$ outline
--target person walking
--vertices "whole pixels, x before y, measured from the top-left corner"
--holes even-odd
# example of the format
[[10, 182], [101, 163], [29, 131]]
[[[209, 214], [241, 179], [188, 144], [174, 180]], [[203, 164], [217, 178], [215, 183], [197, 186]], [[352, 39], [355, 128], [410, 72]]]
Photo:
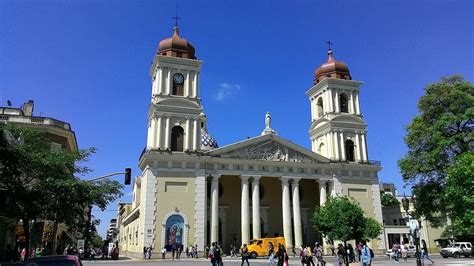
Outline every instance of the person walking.
[[366, 246], [365, 240], [362, 244], [361, 252], [361, 256], [360, 265], [363, 266], [370, 266], [371, 264], [372, 257], [371, 255], [370, 248]]
[[424, 265], [424, 260], [426, 259], [430, 261], [433, 265], [434, 261], [429, 257], [427, 246], [425, 240], [422, 240], [422, 258], [421, 258]]
[[146, 260], [147, 256], [147, 248], [145, 245], [143, 248], [143, 259]]
[[268, 249], [269, 262], [269, 266], [272, 266], [274, 263], [274, 247], [272, 242], [269, 242]]
[[282, 243], [278, 243], [277, 257], [277, 265], [279, 266], [283, 266], [284, 262], [284, 255], [283, 248], [281, 244]]
[[321, 244], [316, 247], [316, 257], [319, 265], [320, 264], [321, 266], [325, 266], [326, 262], [323, 257], [324, 253], [324, 250], [322, 245]]
[[242, 248], [241, 249], [241, 253], [242, 259], [241, 266], [245, 265], [244, 264], [244, 260], [245, 262], [246, 260], [247, 266], [249, 266], [248, 255], [249, 257], [248, 251], [247, 244], [243, 244]]
[[313, 254], [312, 254], [310, 245], [308, 244], [306, 248], [305, 247], [306, 251], [305, 252], [306, 256], [306, 260], [307, 266], [311, 266], [309, 265], [315, 266], [313, 259]]

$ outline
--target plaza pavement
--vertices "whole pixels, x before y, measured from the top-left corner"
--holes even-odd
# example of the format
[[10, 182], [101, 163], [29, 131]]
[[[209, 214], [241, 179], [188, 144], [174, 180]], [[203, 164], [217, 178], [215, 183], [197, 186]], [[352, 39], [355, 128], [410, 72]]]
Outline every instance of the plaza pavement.
[[[118, 261], [110, 260], [82, 261], [84, 266], [92, 266], [95, 264], [119, 264], [124, 266], [128, 265], [139, 266], [148, 266], [155, 265], [164, 266], [183, 265], [187, 266], [198, 265], [210, 265], [210, 261], [205, 259], [186, 259], [186, 258], [178, 260], [164, 259], [166, 260], [158, 259], [152, 259], [147, 261], [123, 257], [121, 257]], [[438, 255], [433, 255], [430, 257], [434, 260], [434, 264], [432, 264], [428, 261], [423, 265], [447, 265], [451, 266], [474, 265], [474, 258], [457, 258], [459, 259], [449, 258], [445, 259]], [[399, 266], [406, 265], [416, 265], [414, 258], [409, 258], [407, 263], [402, 262], [398, 263], [389, 260], [388, 256], [376, 256], [372, 264], [373, 265], [395, 265]], [[241, 264], [240, 258], [236, 258], [224, 257], [223, 260], [225, 266], [231, 265], [233, 266], [237, 266]], [[262, 258], [249, 260], [250, 265], [268, 265], [268, 259]], [[326, 266], [335, 266], [337, 265], [334, 258], [326, 255], [325, 259], [327, 263]], [[290, 266], [296, 266], [301, 265], [298, 259], [291, 257], [289, 263]], [[353, 263], [351, 266], [359, 265], [359, 263]]]

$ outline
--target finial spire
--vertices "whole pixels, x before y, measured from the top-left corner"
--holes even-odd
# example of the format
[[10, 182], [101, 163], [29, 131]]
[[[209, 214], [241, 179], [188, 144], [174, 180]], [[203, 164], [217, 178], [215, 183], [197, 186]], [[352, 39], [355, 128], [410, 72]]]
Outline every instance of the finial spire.
[[178, 3], [176, 3], [176, 7], [175, 16], [174, 16], [171, 18], [175, 20], [175, 26], [173, 26], [177, 28], [178, 26], [178, 20], [182, 18], [178, 16]]
[[331, 45], [334, 44], [330, 41], [325, 42], [328, 44], [328, 51], [331, 51]]

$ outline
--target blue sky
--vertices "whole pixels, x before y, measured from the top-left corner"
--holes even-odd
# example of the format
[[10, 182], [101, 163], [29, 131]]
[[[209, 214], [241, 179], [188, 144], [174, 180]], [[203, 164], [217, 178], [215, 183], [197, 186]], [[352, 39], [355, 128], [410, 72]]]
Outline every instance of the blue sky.
[[[364, 81], [360, 96], [361, 109], [368, 126], [369, 159], [382, 161], [381, 181], [394, 182], [400, 190], [403, 185], [396, 162], [407, 151], [403, 141], [405, 127], [417, 113], [417, 102], [427, 84], [436, 82], [443, 76], [462, 74], [469, 81], [474, 82], [473, 55], [473, 17], [474, 3], [470, 1], [206, 1], [179, 1], [179, 8], [181, 35], [195, 45], [197, 57], [204, 62], [201, 74], [201, 95], [210, 131], [221, 146], [257, 135], [263, 130], [265, 111], [271, 112], [273, 128], [283, 137], [310, 149], [308, 132], [310, 117], [309, 101], [305, 94], [312, 84], [314, 70], [327, 58], [327, 40], [332, 40], [335, 58], [348, 63], [353, 79]], [[35, 100], [35, 114], [52, 117], [71, 123], [81, 148], [97, 147], [98, 151], [88, 163], [95, 170], [88, 178], [132, 167], [135, 175], [139, 174], [137, 162], [146, 140], [147, 111], [151, 93], [149, 69], [159, 41], [170, 36], [177, 1], [127, 0], [70, 1], [51, 0], [24, 1], [0, 0], [0, 107], [10, 99], [16, 107], [30, 99]], [[116, 209], [115, 203], [104, 212], [93, 211], [95, 215], [103, 220], [99, 230], [103, 235]], [[129, 186], [122, 201], [130, 201]]]

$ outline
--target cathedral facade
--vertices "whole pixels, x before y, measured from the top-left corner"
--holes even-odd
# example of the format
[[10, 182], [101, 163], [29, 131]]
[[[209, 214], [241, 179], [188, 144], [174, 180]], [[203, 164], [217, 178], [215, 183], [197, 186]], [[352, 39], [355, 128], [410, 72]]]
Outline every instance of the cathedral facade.
[[[226, 251], [231, 244], [239, 246], [255, 238], [281, 236], [285, 238], [287, 247], [294, 247], [322, 240], [321, 234], [312, 227], [311, 218], [314, 210], [325, 203], [328, 197], [345, 195], [359, 202], [366, 215], [382, 222], [382, 217], [378, 173], [382, 167], [369, 161], [367, 152], [366, 125], [361, 115], [359, 97], [361, 82], [353, 80], [346, 64], [335, 60], [332, 51], [328, 51], [328, 59], [315, 72], [313, 86], [306, 91], [311, 107], [311, 121], [309, 127], [311, 150], [299, 146], [278, 135], [271, 127], [271, 117], [268, 112], [265, 118], [265, 127], [260, 135], [221, 147], [208, 131], [206, 116], [201, 105], [199, 79], [202, 62], [196, 58], [194, 47], [186, 40], [180, 37], [179, 27], [174, 27], [173, 36], [160, 42], [150, 70], [152, 84], [151, 99], [148, 111], [147, 144], [139, 159], [142, 174], [135, 179], [132, 204], [120, 204], [118, 220], [118, 239], [122, 254], [142, 258], [143, 246], [152, 246], [156, 252], [164, 248], [170, 249], [172, 245], [195, 246], [201, 251], [212, 242], [219, 241]], [[376, 252], [382, 250], [383, 242], [379, 240], [372, 240], [371, 245]]]

